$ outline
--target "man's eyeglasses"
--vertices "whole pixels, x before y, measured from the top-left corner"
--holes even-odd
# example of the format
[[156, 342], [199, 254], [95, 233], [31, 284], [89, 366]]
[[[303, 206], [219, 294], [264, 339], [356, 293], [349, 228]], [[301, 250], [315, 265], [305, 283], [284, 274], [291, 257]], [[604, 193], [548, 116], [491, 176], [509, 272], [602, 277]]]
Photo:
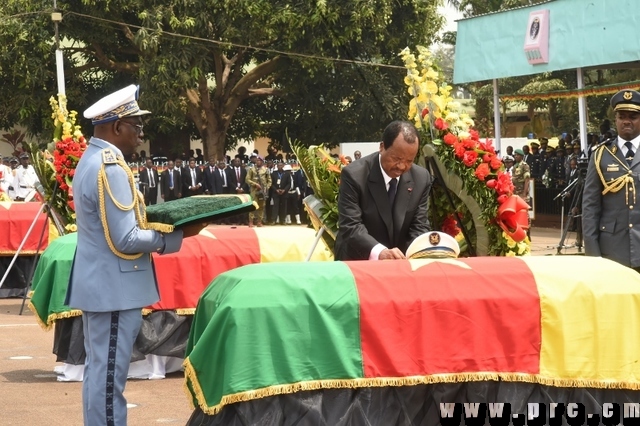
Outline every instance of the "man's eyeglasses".
[[127, 121], [121, 120], [121, 122], [129, 125], [135, 128], [137, 134], [139, 135], [143, 132], [143, 128], [144, 126], [140, 124], [137, 124], [131, 123]]

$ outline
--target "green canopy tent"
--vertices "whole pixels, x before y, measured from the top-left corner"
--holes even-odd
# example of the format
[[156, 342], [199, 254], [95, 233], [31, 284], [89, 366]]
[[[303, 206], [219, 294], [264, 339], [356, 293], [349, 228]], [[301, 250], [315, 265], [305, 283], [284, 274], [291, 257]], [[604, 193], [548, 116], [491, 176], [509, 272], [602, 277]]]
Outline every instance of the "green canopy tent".
[[[500, 116], [498, 82], [500, 78], [529, 75], [560, 70], [577, 69], [578, 89], [584, 89], [583, 70], [593, 68], [640, 67], [640, 51], [636, 32], [640, 24], [640, 0], [550, 0], [523, 7], [474, 17], [458, 21], [458, 26], [454, 72], [454, 83], [459, 84], [489, 80], [493, 80], [494, 94], [495, 139], [496, 149], [500, 149]], [[584, 96], [579, 96], [580, 135], [586, 135], [586, 102]], [[587, 148], [586, 138], [581, 137], [582, 151]]]

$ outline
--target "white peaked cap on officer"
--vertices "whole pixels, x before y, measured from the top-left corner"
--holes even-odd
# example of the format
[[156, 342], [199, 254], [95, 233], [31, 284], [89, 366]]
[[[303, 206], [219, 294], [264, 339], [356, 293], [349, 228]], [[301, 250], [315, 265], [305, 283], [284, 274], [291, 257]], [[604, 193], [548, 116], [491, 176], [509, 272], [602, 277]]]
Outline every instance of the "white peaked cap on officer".
[[283, 171], [292, 171], [292, 169], [291, 165], [287, 164], [283, 167]]
[[449, 257], [454, 258], [458, 257], [460, 253], [460, 248], [458, 243], [455, 238], [446, 233], [434, 231], [425, 233], [417, 237], [411, 244], [407, 250], [406, 254], [407, 258], [413, 257], [426, 258], [434, 257], [435, 258]]
[[92, 120], [92, 124], [95, 125], [117, 120], [124, 117], [133, 117], [146, 115], [152, 112], [140, 109], [137, 102], [139, 91], [139, 86], [135, 85], [130, 85], [106, 96], [95, 103], [83, 112], [84, 117]]

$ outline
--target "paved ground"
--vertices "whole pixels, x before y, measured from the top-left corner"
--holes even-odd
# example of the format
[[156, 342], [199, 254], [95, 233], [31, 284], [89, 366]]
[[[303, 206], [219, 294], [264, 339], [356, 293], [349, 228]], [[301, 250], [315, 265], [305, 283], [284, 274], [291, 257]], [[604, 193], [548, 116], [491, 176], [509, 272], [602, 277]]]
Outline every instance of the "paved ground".
[[[57, 382], [53, 369], [56, 365], [52, 349], [53, 331], [45, 332], [37, 325], [30, 310], [22, 316], [18, 315], [22, 299], [0, 299], [0, 426], [11, 425], [62, 425], [73, 426], [82, 424], [81, 403], [81, 383], [69, 383]], [[159, 424], [186, 424], [192, 410], [183, 391], [183, 374], [170, 374], [165, 380], [132, 380], [127, 383], [126, 394], [128, 402], [136, 405], [129, 409], [129, 424], [133, 426]], [[549, 255], [556, 254], [561, 235], [560, 229], [532, 228], [532, 255]], [[565, 242], [567, 246], [575, 243], [575, 233], [570, 233]], [[563, 249], [563, 254], [577, 254], [577, 248]]]

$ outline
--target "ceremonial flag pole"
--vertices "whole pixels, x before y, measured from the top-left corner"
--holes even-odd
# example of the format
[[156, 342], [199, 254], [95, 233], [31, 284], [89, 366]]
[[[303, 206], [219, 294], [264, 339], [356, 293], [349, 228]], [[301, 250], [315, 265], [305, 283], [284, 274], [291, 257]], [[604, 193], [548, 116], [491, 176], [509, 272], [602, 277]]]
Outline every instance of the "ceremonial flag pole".
[[55, 50], [56, 66], [57, 81], [58, 91], [58, 95], [65, 95], [66, 93], [65, 88], [64, 75], [63, 54], [60, 48], [60, 44], [58, 27], [58, 23], [62, 21], [62, 13], [57, 11], [57, 1], [55, 0], [53, 1], [54, 11], [51, 15], [51, 18], [54, 23], [55, 38], [56, 52]]

